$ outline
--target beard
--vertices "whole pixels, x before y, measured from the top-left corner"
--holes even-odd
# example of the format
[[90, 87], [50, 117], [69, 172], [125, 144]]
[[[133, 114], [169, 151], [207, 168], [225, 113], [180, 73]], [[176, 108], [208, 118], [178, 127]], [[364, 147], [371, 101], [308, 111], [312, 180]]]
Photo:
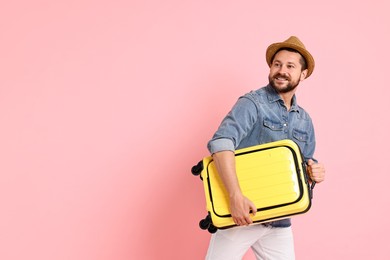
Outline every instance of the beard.
[[[291, 77], [285, 76], [284, 76], [278, 73], [279, 74], [277, 74], [273, 76], [269, 75], [268, 80], [269, 78], [269, 84], [279, 93], [287, 93], [292, 91], [299, 85], [299, 81], [294, 81], [289, 78]], [[282, 87], [283, 86], [278, 86], [276, 82], [276, 78], [282, 78], [287, 80], [288, 82], [288, 84], [286, 86]]]

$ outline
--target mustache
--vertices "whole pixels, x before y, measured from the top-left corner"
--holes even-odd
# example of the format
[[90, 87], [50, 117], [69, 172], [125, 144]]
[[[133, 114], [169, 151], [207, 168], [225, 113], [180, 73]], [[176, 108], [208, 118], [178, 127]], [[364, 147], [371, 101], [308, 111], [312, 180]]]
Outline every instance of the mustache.
[[285, 75], [283, 75], [279, 73], [276, 74], [272, 77], [273, 79], [278, 78], [282, 78], [288, 80], [290, 80], [290, 77]]

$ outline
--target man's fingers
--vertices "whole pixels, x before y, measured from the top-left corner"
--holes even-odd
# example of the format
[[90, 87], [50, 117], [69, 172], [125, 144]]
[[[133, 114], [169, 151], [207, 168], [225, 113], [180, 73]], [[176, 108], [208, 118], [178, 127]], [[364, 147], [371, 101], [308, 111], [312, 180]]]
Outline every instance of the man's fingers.
[[253, 220], [251, 218], [249, 213], [240, 217], [237, 217], [233, 218], [233, 220], [236, 224], [241, 226], [248, 225], [253, 223]]
[[253, 216], [255, 216], [257, 211], [257, 210], [256, 206], [252, 203], [250, 206], [251, 214], [252, 212]]
[[249, 215], [247, 215], [245, 219], [245, 223], [246, 221], [245, 225], [248, 225], [253, 223], [253, 222]]
[[311, 168], [311, 173], [314, 173], [312, 174], [323, 176], [325, 174], [325, 170], [323, 166], [320, 164], [314, 164], [316, 165], [312, 165]]
[[312, 165], [309, 165], [309, 172], [312, 180], [318, 183], [324, 181], [325, 173], [325, 169], [323, 164], [319, 163], [316, 163]]
[[250, 218], [245, 216], [242, 217], [233, 219], [235, 220], [234, 221], [237, 225], [241, 226], [251, 224], [252, 222]]
[[[236, 224], [241, 226], [246, 225], [252, 224], [253, 222], [250, 215], [251, 214], [255, 215], [257, 210], [257, 209], [253, 202], [248, 199], [245, 196], [243, 201], [241, 205], [239, 204], [238, 203], [239, 207], [236, 207], [232, 208], [232, 216], [233, 220]], [[230, 206], [233, 207], [233, 205]]]
[[307, 162], [308, 165], [311, 166], [316, 163], [311, 159], [310, 158]]

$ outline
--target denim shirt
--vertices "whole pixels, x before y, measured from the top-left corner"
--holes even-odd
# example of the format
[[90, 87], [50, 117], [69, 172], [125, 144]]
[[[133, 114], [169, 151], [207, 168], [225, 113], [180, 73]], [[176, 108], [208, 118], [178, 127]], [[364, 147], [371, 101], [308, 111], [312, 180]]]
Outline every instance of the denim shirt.
[[[251, 146], [284, 139], [290, 139], [296, 142], [300, 148], [305, 160], [311, 159], [315, 160], [313, 156], [315, 148], [315, 136], [312, 121], [308, 113], [303, 109], [297, 105], [296, 96], [293, 96], [290, 110], [288, 111], [282, 99], [274, 89], [269, 84], [267, 86], [251, 92], [239, 98], [231, 110], [223, 120], [218, 129], [212, 138], [208, 143], [208, 148], [211, 154], [221, 151], [230, 150], [230, 151]], [[274, 227], [286, 227], [291, 226], [291, 219], [284, 219], [268, 223]]]

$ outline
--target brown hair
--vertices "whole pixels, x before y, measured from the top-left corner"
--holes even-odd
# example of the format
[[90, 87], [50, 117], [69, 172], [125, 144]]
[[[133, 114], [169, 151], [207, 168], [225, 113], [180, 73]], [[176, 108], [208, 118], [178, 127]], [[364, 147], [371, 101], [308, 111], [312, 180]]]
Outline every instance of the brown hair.
[[283, 48], [278, 49], [272, 57], [271, 59], [271, 63], [273, 62], [274, 58], [278, 52], [282, 51], [283, 50], [300, 54], [300, 62], [302, 69], [302, 71], [306, 69], [307, 69], [307, 63], [305, 59], [302, 54], [298, 51], [292, 48], [287, 47], [283, 47]]

